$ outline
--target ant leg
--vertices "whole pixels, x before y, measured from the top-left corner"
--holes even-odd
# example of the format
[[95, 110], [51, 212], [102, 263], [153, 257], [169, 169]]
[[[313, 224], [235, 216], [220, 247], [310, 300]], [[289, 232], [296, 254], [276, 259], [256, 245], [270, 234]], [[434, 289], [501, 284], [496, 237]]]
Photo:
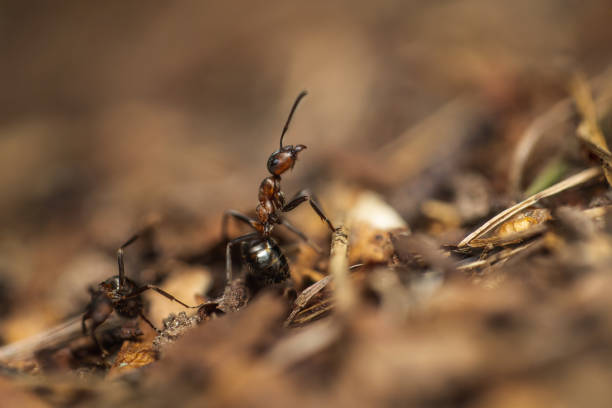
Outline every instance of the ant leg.
[[123, 300], [124, 299], [132, 298], [138, 296], [144, 292], [148, 290], [153, 290], [163, 296], [169, 299], [178, 303], [187, 308], [198, 308], [198, 306], [190, 306], [181, 301], [169, 293], [158, 287], [150, 284], [146, 284], [136, 289], [130, 294], [126, 296], [123, 296]]
[[86, 320], [91, 318], [91, 312], [92, 311], [88, 310], [83, 314], [81, 323], [82, 327], [82, 334], [85, 335], [87, 334]]
[[292, 232], [297, 235], [308, 245], [312, 248], [318, 253], [322, 253], [321, 249], [317, 244], [310, 240], [307, 236], [294, 226], [285, 219], [281, 219], [281, 224], [283, 225]]
[[227, 240], [228, 238], [227, 228], [228, 226], [229, 217], [232, 217], [239, 221], [240, 221], [250, 226], [255, 229], [258, 222], [237, 211], [233, 210], [229, 210], [224, 213], [222, 220], [222, 236], [223, 240]]
[[[113, 310], [112, 303], [108, 300], [104, 299], [104, 300], [99, 301], [92, 305], [92, 309], [85, 314], [91, 318], [92, 322], [90, 330], [90, 335], [92, 339], [97, 346], [102, 352], [104, 356], [108, 355], [108, 351], [103, 347], [97, 338], [95, 334], [96, 328], [106, 321], [112, 312]], [[82, 323], [84, 324], [85, 320], [83, 318]]]
[[152, 328], [156, 331], [156, 333], [160, 334], [161, 332], [144, 314], [141, 310], [139, 313], [139, 314], [142, 319]]
[[305, 201], [309, 201], [310, 204], [313, 209], [320, 217], [324, 222], [326, 222], [332, 232], [336, 230], [335, 229], [331, 222], [324, 214], [315, 196], [308, 190], [302, 190], [282, 208], [282, 212], [288, 212], [294, 209]]
[[252, 238], [258, 235], [257, 233], [251, 233], [239, 237], [232, 240], [227, 243], [226, 248], [226, 285], [230, 283], [232, 279], [232, 268], [231, 251], [231, 247], [235, 244]]

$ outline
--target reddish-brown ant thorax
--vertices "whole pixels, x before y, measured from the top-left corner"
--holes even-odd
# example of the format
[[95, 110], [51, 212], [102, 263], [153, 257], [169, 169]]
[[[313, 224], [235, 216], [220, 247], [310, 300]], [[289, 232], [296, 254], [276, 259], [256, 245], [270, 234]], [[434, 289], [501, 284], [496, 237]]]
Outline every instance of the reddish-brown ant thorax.
[[293, 168], [294, 164], [297, 159], [297, 154], [303, 150], [306, 149], [306, 145], [297, 145], [295, 146], [289, 145], [283, 147], [272, 154], [268, 160], [267, 165], [268, 171], [275, 176], [279, 176], [286, 171]]

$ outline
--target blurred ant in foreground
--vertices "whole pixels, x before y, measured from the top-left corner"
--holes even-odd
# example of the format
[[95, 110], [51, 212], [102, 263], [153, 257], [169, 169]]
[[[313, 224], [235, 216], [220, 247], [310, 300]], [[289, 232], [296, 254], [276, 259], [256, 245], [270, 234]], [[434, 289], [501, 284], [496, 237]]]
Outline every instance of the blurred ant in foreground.
[[231, 250], [234, 245], [240, 244], [242, 260], [248, 265], [247, 279], [258, 289], [263, 287], [284, 282], [289, 278], [289, 267], [286, 258], [276, 241], [269, 236], [276, 224], [281, 224], [297, 235], [305, 242], [319, 252], [319, 248], [313, 243], [299, 230], [283, 218], [282, 214], [291, 211], [307, 200], [314, 210], [328, 226], [330, 230], [334, 232], [334, 227], [330, 221], [324, 214], [315, 197], [307, 190], [300, 191], [290, 201], [286, 203], [280, 184], [282, 174], [293, 167], [300, 152], [307, 147], [303, 145], [283, 145], [283, 138], [287, 131], [293, 115], [300, 101], [307, 93], [303, 90], [296, 99], [281, 133], [279, 150], [272, 153], [267, 162], [267, 168], [271, 175], [262, 180], [259, 189], [259, 204], [256, 209], [257, 219], [252, 219], [235, 210], [230, 210], [225, 213], [222, 222], [223, 237], [227, 240], [227, 224], [230, 216], [250, 226], [256, 231], [233, 239], [228, 242], [226, 248], [226, 274], [227, 286], [232, 282], [232, 267]]
[[86, 320], [91, 319], [92, 322], [90, 330], [91, 337], [103, 354], [103, 356], [109, 354], [102, 346], [95, 335], [96, 328], [106, 321], [114, 310], [120, 316], [133, 319], [139, 316], [158, 333], [160, 332], [144, 314], [143, 311], [144, 307], [141, 294], [148, 290], [153, 290], [169, 299], [178, 303], [187, 308], [195, 308], [182, 302], [167, 292], [155, 286], [147, 284], [139, 287], [136, 283], [125, 276], [123, 259], [124, 249], [137, 239], [139, 235], [135, 235], [118, 248], [117, 254], [119, 274], [112, 277], [99, 284], [97, 290], [90, 288], [91, 300], [82, 318], [82, 330], [84, 335], [87, 334]]

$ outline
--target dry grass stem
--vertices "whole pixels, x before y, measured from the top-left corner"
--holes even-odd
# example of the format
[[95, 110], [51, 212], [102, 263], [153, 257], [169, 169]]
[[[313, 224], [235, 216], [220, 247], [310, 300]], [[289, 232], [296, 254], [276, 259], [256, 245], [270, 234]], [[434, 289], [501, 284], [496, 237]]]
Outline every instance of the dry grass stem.
[[603, 171], [598, 167], [592, 167], [584, 170], [554, 185], [531, 196], [517, 204], [510, 207], [495, 216], [486, 222], [480, 227], [464, 238], [457, 246], [461, 248], [469, 245], [475, 239], [491, 231], [495, 228], [521, 211], [528, 208], [545, 198], [553, 196], [571, 188], [581, 185], [601, 175]]
[[[534, 147], [543, 136], [551, 129], [555, 126], [569, 120], [574, 114], [572, 97], [563, 99], [555, 104], [542, 114], [538, 116], [524, 132], [515, 148], [511, 164], [509, 180], [511, 193], [516, 197], [520, 196], [523, 173], [526, 163]], [[594, 88], [600, 88], [608, 85], [609, 80], [612, 75], [612, 67], [608, 67], [602, 74], [591, 80], [591, 83]], [[612, 97], [612, 93], [607, 88], [596, 102], [596, 105], [601, 105], [606, 103]]]
[[571, 90], [578, 110], [583, 119], [577, 129], [576, 133], [580, 139], [586, 142], [588, 148], [602, 160], [604, 164], [603, 169], [607, 181], [612, 187], [612, 162], [609, 148], [604, 135], [599, 125], [596, 106], [594, 101], [588, 84], [582, 76], [576, 76], [572, 84]]

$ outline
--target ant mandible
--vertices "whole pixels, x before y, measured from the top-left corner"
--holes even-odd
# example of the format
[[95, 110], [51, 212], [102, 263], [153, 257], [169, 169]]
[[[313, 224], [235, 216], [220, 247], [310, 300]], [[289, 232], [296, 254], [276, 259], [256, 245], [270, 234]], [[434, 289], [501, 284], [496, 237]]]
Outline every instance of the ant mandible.
[[160, 288], [149, 284], [139, 286], [133, 281], [125, 276], [123, 259], [124, 249], [137, 239], [139, 235], [135, 235], [117, 249], [118, 274], [100, 283], [96, 291], [90, 287], [91, 299], [82, 318], [82, 327], [83, 335], [87, 334], [86, 320], [91, 319], [90, 335], [94, 342], [104, 355], [109, 354], [102, 346], [95, 335], [96, 328], [106, 321], [114, 310], [120, 316], [128, 318], [135, 318], [140, 317], [158, 333], [160, 332], [143, 313], [144, 308], [141, 294], [148, 290], [153, 290], [167, 298], [178, 303], [187, 308], [195, 308], [184, 303]]
[[308, 94], [303, 90], [296, 98], [282, 131], [280, 139], [280, 148], [271, 154], [267, 162], [267, 168], [271, 175], [263, 179], [259, 188], [259, 203], [256, 209], [256, 219], [252, 219], [237, 211], [232, 210], [226, 211], [223, 217], [222, 226], [223, 237], [227, 240], [227, 224], [230, 216], [247, 224], [257, 231], [233, 239], [228, 242], [226, 248], [226, 280], [228, 285], [232, 280], [232, 270], [231, 247], [240, 243], [241, 255], [249, 270], [247, 276], [257, 288], [285, 282], [289, 277], [289, 267], [285, 256], [276, 242], [270, 235], [275, 225], [279, 224], [284, 226], [320, 253], [320, 249], [299, 230], [283, 218], [282, 214], [291, 211], [307, 200], [313, 209], [327, 225], [333, 233], [334, 227], [331, 222], [324, 214], [316, 199], [309, 190], [303, 190], [299, 192], [287, 203], [280, 186], [281, 174], [294, 167], [298, 154], [307, 147], [301, 144], [295, 145], [283, 145], [283, 139], [287, 131], [293, 115], [301, 99]]

